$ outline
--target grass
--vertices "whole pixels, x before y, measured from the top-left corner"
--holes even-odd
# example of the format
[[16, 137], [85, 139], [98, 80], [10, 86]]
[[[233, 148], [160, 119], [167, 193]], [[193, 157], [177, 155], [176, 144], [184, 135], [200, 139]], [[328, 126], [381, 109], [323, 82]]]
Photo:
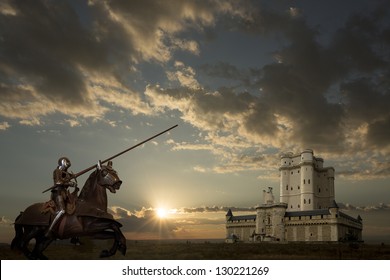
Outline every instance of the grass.
[[[207, 242], [147, 241], [127, 241], [127, 255], [123, 256], [119, 253], [107, 259], [120, 260], [200, 260], [204, 259], [215, 260], [229, 260], [262, 259], [287, 260], [291, 259], [296, 260], [336, 260], [340, 259], [349, 260], [363, 260], [390, 259], [390, 245], [382, 244], [355, 244], [333, 243], [290, 243], [286, 244], [266, 243], [244, 243], [226, 244], [222, 242], [217, 242], [213, 243]], [[88, 240], [84, 240], [84, 244], [79, 246], [71, 245], [64, 242], [56, 242], [52, 244], [46, 249], [45, 254], [49, 259], [66, 260], [83, 260], [99, 259], [99, 254], [102, 249], [108, 249], [112, 244], [106, 241], [98, 242], [93, 242]], [[22, 254], [12, 251], [8, 244], [0, 244], [0, 259], [26, 259]]]

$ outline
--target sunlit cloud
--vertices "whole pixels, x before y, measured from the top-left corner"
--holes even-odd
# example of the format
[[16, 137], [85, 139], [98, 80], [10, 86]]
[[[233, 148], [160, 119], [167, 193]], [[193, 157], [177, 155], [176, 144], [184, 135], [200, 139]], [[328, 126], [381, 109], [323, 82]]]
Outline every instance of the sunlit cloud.
[[7, 122], [1, 122], [0, 125], [0, 130], [6, 130], [12, 126]]

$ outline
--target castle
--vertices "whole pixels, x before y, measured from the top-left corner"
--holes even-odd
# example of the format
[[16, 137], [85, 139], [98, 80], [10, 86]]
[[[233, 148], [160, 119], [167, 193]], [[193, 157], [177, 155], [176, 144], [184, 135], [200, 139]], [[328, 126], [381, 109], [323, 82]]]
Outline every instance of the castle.
[[283, 242], [298, 241], [308, 242], [329, 241], [344, 241], [349, 240], [362, 241], [362, 220], [360, 216], [354, 218], [340, 211], [335, 199], [334, 176], [335, 171], [333, 167], [324, 167], [322, 158], [315, 157], [312, 150], [307, 149], [298, 154], [287, 153], [282, 155], [279, 168], [280, 174], [280, 202], [275, 202], [271, 187], [263, 191], [263, 203], [256, 207], [256, 212], [252, 215], [234, 216], [230, 208], [226, 215], [226, 224], [227, 242], [241, 241], [248, 242], [277, 241]]

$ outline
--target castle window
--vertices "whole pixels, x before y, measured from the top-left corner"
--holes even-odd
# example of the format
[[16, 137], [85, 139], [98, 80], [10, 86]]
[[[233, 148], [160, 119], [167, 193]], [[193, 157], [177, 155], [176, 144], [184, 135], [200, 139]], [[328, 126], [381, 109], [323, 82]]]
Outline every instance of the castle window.
[[311, 199], [309, 199], [308, 201], [309, 205], [311, 203]]
[[303, 181], [304, 185], [305, 183], [305, 178]]
[[291, 187], [291, 190], [293, 190], [293, 187]]
[[308, 179], [308, 184], [310, 184], [310, 179]]
[[320, 187], [318, 190], [319, 194], [321, 191]]
[[298, 204], [298, 208], [300, 208], [300, 204]]
[[286, 185], [286, 190], [288, 190], [288, 185]]
[[298, 173], [300, 173], [300, 170], [298, 170]]
[[304, 204], [306, 204], [306, 199], [304, 199]]
[[299, 216], [299, 220], [301, 220], [301, 216]]
[[291, 174], [293, 174], [293, 171], [291, 171]]
[[292, 204], [290, 207], [291, 208], [293, 208]]
[[300, 186], [298, 184], [297, 188], [300, 189]]

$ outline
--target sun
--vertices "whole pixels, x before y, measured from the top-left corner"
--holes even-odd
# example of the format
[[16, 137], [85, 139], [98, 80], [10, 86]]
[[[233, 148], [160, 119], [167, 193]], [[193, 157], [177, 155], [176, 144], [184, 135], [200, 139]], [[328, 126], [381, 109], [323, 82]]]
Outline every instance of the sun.
[[156, 208], [156, 213], [157, 217], [159, 217], [161, 219], [166, 218], [168, 213], [166, 209], [162, 208], [158, 208], [157, 210]]

